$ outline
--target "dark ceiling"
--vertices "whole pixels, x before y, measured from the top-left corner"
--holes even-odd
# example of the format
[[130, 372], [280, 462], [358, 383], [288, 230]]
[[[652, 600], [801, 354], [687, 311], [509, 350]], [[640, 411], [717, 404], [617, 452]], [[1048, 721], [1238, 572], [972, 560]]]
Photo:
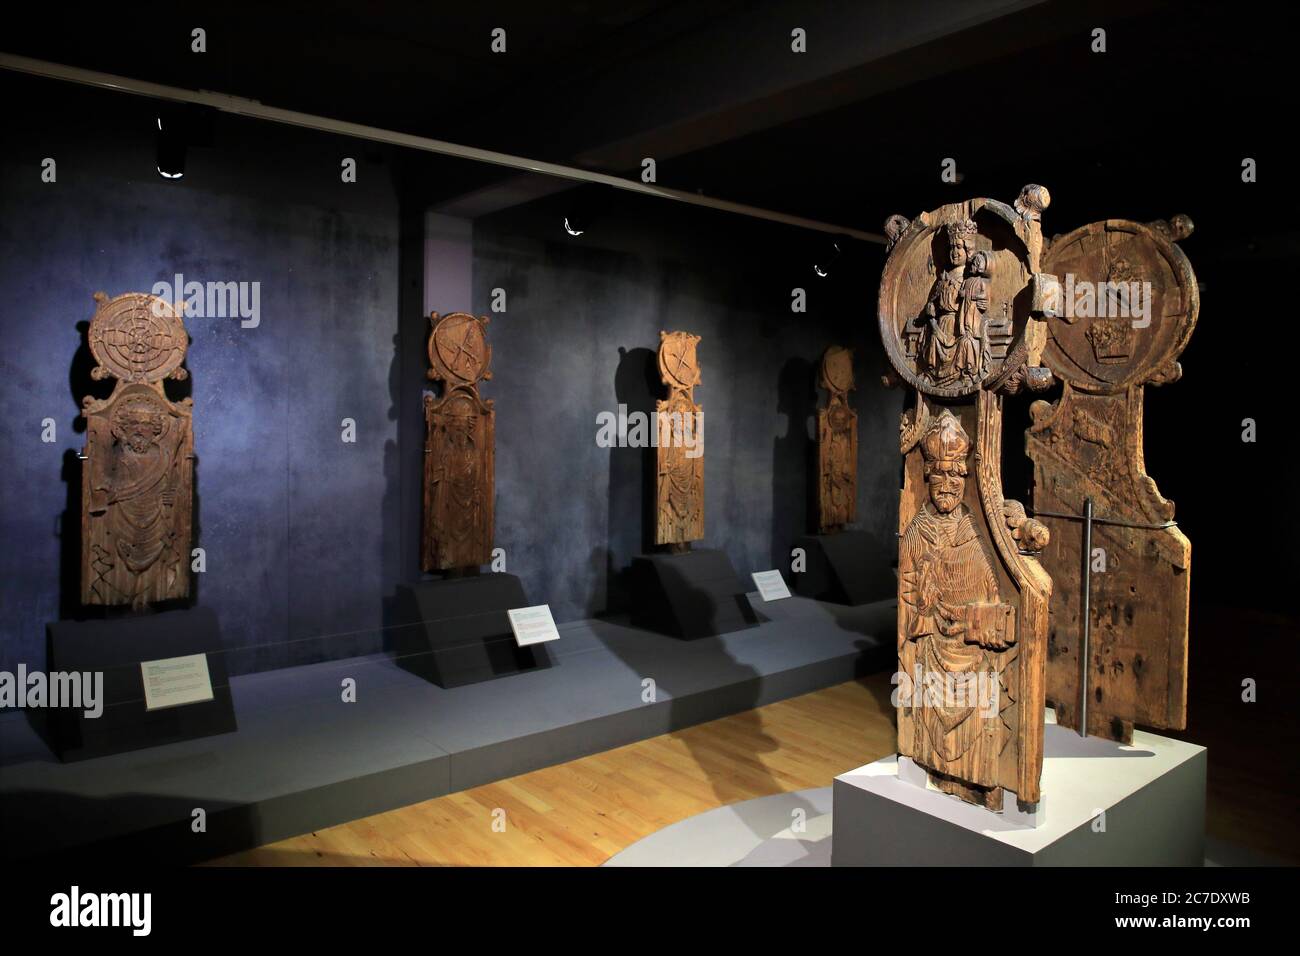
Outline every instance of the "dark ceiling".
[[[1288, 7], [1130, 0], [1084, 4], [1051, 0], [916, 0], [910, 3], [630, 2], [491, 2], [472, 4], [298, 2], [178, 7], [175, 3], [48, 5], [9, 25], [0, 47], [8, 52], [191, 89], [208, 89], [335, 118], [631, 176], [644, 156], [656, 157], [661, 184], [874, 231], [891, 211], [910, 214], [970, 193], [1012, 198], [1024, 183], [1045, 178], [1055, 197], [1049, 221], [1072, 225], [1117, 209], [1136, 219], [1170, 215], [1170, 195], [1191, 213], [1229, 219], [1231, 208], [1195, 209], [1209, 184], [1235, 182], [1243, 155], [1282, 153], [1292, 134], [1276, 108], [1289, 104], [1294, 15]], [[463, 192], [501, 183], [500, 205], [519, 200], [507, 170], [485, 167], [441, 180], [444, 202]], [[1268, 201], [1246, 208], [1249, 233], [1269, 234]], [[806, 25], [810, 52], [799, 57], [789, 52], [790, 25]], [[956, 158], [960, 185], [939, 181], [942, 158]], [[207, 30], [207, 53], [190, 52], [190, 30]], [[490, 51], [491, 30], [507, 29], [507, 54]], [[1091, 29], [1107, 29], [1107, 52], [1091, 52]]]
[[[9, 52], [190, 89], [205, 89], [259, 100], [267, 104], [380, 127], [445, 139], [473, 126], [478, 116], [526, 90], [553, 88], [691, 29], [713, 14], [743, 6], [737, 3], [622, 0], [618, 3], [582, 2], [545, 3], [522, 0], [486, 3], [284, 1], [273, 3], [176, 4], [146, 0], [129, 4], [57, 4], [30, 12], [8, 30], [1, 46]], [[496, 55], [490, 48], [492, 29], [507, 29], [507, 55]], [[191, 51], [191, 31], [198, 26], [206, 31], [206, 52], [200, 56]]]

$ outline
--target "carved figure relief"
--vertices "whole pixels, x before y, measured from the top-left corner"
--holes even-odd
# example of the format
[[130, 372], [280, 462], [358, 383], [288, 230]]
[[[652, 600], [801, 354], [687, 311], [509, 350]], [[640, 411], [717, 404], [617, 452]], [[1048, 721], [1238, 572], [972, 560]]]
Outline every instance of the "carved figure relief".
[[880, 318], [883, 342], [897, 378], [937, 398], [968, 398], [984, 387], [1011, 394], [1025, 387], [1038, 391], [1050, 385], [1050, 372], [1038, 364], [1047, 335], [1043, 322], [1029, 319], [1049, 312], [1061, 296], [1053, 275], [1030, 272], [1025, 260], [1026, 238], [1042, 246], [1037, 217], [1050, 200], [1044, 187], [1029, 186], [1013, 208], [991, 200], [978, 199], [944, 208], [909, 221], [900, 216], [890, 217], [886, 230], [892, 239], [890, 257], [899, 257], [889, 316]]
[[839, 346], [830, 346], [822, 357], [818, 383], [829, 392], [827, 406], [818, 410], [818, 460], [819, 464], [818, 523], [820, 534], [838, 532], [856, 519], [857, 481], [857, 415], [848, 402], [848, 393], [855, 388], [852, 350]]
[[1055, 300], [1055, 277], [1040, 271], [1041, 237], [1038, 217], [1049, 201], [1046, 189], [1030, 185], [1014, 207], [984, 198], [951, 205], [913, 219], [890, 218], [896, 235], [881, 282], [879, 313], [881, 335], [897, 379], [912, 385], [916, 401], [901, 422], [900, 449], [905, 457], [900, 507], [898, 646], [900, 689], [898, 710], [898, 752], [926, 769], [932, 785], [977, 805], [1002, 811], [1008, 791], [1025, 807], [1040, 800], [1048, 602], [1052, 582], [1032, 554], [1048, 542], [1047, 528], [1001, 494], [1002, 394], [1050, 386], [1051, 375], [1037, 364], [1046, 337], [1042, 319]]
[[460, 312], [440, 316], [435, 311], [430, 317], [432, 327], [427, 347], [430, 364], [428, 378], [443, 385], [441, 395], [424, 395], [426, 426], [424, 489], [423, 569], [432, 572], [478, 568], [491, 561], [494, 525], [494, 402], [481, 399], [477, 383], [490, 377], [491, 349], [485, 332], [489, 319]]
[[702, 407], [694, 401], [693, 389], [701, 380], [697, 351], [700, 336], [680, 331], [662, 332], [657, 358], [661, 379], [669, 391], [668, 397], [656, 402], [657, 425], [656, 544], [683, 548], [704, 536], [703, 461]]
[[971, 441], [956, 417], [945, 407], [933, 421], [920, 441], [928, 498], [910, 521], [901, 540], [899, 557], [901, 650], [900, 662], [921, 688], [965, 681], [968, 694], [921, 695], [912, 710], [910, 756], [943, 777], [991, 791], [999, 786], [999, 761], [1014, 732], [1004, 713], [1018, 701], [1019, 689], [1008, 687], [1007, 665], [1017, 657], [1008, 651], [1016, 644], [1015, 607], [1002, 601], [992, 551], [970, 509], [963, 502]]
[[[1193, 232], [1190, 218], [1178, 215], [1168, 222], [1141, 224], [1124, 220], [1097, 222], [1054, 239], [1044, 259], [1062, 279], [1064, 295], [1060, 315], [1051, 319], [1043, 360], [1064, 383], [1059, 400], [1034, 402], [1025, 447], [1034, 464], [1034, 509], [1039, 512], [1081, 517], [1086, 499], [1093, 501], [1088, 679], [1087, 733], [1131, 742], [1134, 724], [1173, 729], [1185, 728], [1190, 542], [1173, 523], [1174, 504], [1162, 497], [1145, 470], [1143, 454], [1143, 387], [1176, 381], [1182, 374], [1177, 359], [1194, 329], [1199, 310], [1198, 286], [1189, 262], [1174, 241]], [[1080, 691], [1082, 522], [1053, 516], [1053, 540], [1041, 559], [1060, 586], [1053, 592], [1046, 692], [1062, 726], [1080, 729]]]
[[948, 262], [934, 281], [919, 327], [920, 335], [916, 356], [927, 380], [937, 386], [956, 382], [979, 383], [990, 358], [988, 343], [985, 336], [984, 317], [989, 305], [989, 253], [974, 249], [974, 239], [978, 230], [973, 220], [967, 219], [947, 224], [945, 231]]
[[162, 384], [167, 379], [184, 380], [188, 373], [182, 366], [190, 340], [177, 308], [155, 296], [133, 292], [111, 298], [101, 291], [93, 296], [98, 305], [88, 329], [89, 348], [96, 361], [92, 379], [117, 379], [112, 395], [103, 401], [87, 395], [83, 400], [87, 439], [83, 452], [81, 602], [92, 605], [129, 605], [139, 610], [153, 602], [187, 598], [190, 592], [190, 559], [193, 499], [192, 399], [170, 402]]

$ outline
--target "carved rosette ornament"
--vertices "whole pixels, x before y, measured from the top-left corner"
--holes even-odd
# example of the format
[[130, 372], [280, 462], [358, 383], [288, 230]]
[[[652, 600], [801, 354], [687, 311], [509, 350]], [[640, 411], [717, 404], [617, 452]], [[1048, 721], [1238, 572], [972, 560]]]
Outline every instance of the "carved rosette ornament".
[[162, 385], [166, 379], [183, 380], [188, 376], [182, 364], [190, 341], [182, 320], [183, 305], [174, 306], [151, 294], [128, 293], [111, 298], [99, 291], [93, 296], [98, 305], [87, 332], [90, 350], [97, 363], [91, 374], [93, 380], [116, 379], [114, 390], [105, 401], [89, 396], [82, 399], [87, 438], [83, 452], [81, 598], [87, 605], [129, 605], [138, 610], [152, 603], [189, 597], [193, 496], [192, 399], [170, 402]]
[[424, 395], [426, 426], [422, 559], [423, 570], [432, 572], [477, 569], [491, 561], [494, 525], [494, 402], [481, 400], [477, 383], [490, 377], [491, 349], [485, 332], [489, 319], [459, 312], [441, 316], [434, 311], [430, 317], [432, 327], [427, 347], [430, 366], [428, 378], [443, 385], [441, 395]]
[[[1177, 359], [1194, 330], [1199, 310], [1198, 286], [1188, 259], [1174, 242], [1191, 234], [1193, 222], [1182, 214], [1168, 221], [1142, 224], [1121, 219], [1093, 223], [1053, 240], [1044, 261], [1063, 283], [1060, 314], [1050, 320], [1044, 361], [1064, 384], [1059, 400], [1034, 402], [1025, 447], [1034, 464], [1034, 510], [1079, 517], [1088, 498], [1098, 521], [1092, 528], [1087, 733], [1129, 742], [1135, 725], [1179, 729], [1185, 728], [1190, 542], [1172, 522], [1175, 509], [1145, 472], [1143, 453], [1143, 387], [1174, 382], [1182, 375]], [[1054, 539], [1041, 558], [1055, 580], [1071, 582], [1053, 593], [1046, 693], [1062, 725], [1078, 730], [1080, 708], [1081, 576], [1082, 523], [1050, 517]]]
[[910, 386], [916, 401], [901, 420], [900, 449], [905, 458], [900, 507], [898, 654], [900, 676], [897, 713], [899, 753], [925, 768], [934, 786], [977, 805], [1001, 811], [1007, 791], [1024, 807], [1038, 803], [1043, 752], [1045, 665], [1051, 580], [1032, 554], [1050, 540], [1046, 527], [1001, 494], [1002, 394], [1047, 388], [1052, 378], [1038, 363], [1046, 338], [1044, 320], [1059, 299], [1055, 277], [1040, 269], [1042, 242], [1039, 219], [1051, 198], [1042, 186], [1027, 186], [1013, 207], [987, 198], [952, 204], [909, 220], [892, 216], [885, 230], [893, 242], [882, 278], [879, 301], [880, 331], [897, 380]]
[[694, 401], [693, 389], [701, 380], [697, 351], [700, 336], [681, 331], [662, 332], [657, 357], [661, 380], [668, 389], [668, 398], [657, 401], [657, 440], [656, 521], [655, 544], [683, 549], [704, 536], [704, 477], [702, 407]]
[[827, 406], [818, 410], [817, 418], [819, 479], [818, 494], [818, 530], [823, 534], [838, 532], [856, 519], [857, 479], [857, 415], [848, 402], [848, 393], [855, 388], [852, 350], [841, 346], [830, 346], [822, 357], [818, 382], [828, 393]]

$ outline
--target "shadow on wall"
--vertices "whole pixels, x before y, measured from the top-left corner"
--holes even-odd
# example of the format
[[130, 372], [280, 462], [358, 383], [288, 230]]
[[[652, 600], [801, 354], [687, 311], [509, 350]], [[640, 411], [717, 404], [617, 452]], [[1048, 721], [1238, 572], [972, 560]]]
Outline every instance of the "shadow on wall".
[[403, 196], [400, 210], [398, 256], [398, 330], [392, 337], [392, 357], [387, 378], [389, 406], [386, 420], [396, 423], [397, 439], [384, 442], [383, 530], [379, 558], [390, 570], [380, 597], [383, 648], [392, 647], [396, 628], [406, 625], [396, 587], [423, 579], [422, 567], [424, 449], [426, 440], [423, 396], [427, 384], [427, 336], [431, 326], [424, 312], [425, 284], [425, 223], [422, 202], [408, 194], [412, 187], [403, 178], [398, 187]]
[[801, 357], [788, 359], [780, 371], [777, 384], [777, 413], [784, 418], [784, 429], [773, 440], [772, 523], [771, 559], [774, 567], [787, 569], [795, 539], [812, 530], [816, 512], [817, 468], [817, 445], [810, 432], [816, 411], [815, 364]]
[[[630, 566], [633, 557], [653, 548], [652, 531], [654, 527], [656, 449], [645, 447], [615, 447], [610, 448], [607, 532], [607, 547], [603, 571], [606, 584], [605, 614], [629, 611], [631, 596]], [[649, 421], [654, 412], [659, 384], [656, 353], [647, 347], [628, 348], [620, 347], [618, 364], [615, 371], [614, 389], [617, 406], [626, 406], [628, 416], [640, 412]]]

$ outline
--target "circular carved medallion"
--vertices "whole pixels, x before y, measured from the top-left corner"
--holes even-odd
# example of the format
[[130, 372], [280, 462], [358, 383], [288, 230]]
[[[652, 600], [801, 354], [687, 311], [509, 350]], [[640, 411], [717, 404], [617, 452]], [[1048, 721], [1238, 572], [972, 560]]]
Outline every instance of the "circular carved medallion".
[[450, 313], [435, 320], [428, 344], [429, 361], [440, 378], [453, 383], [460, 382], [472, 384], [488, 376], [491, 352], [482, 320], [467, 313]]
[[184, 376], [180, 370], [188, 345], [188, 337], [182, 321], [171, 304], [156, 296], [140, 293], [127, 293], [110, 299], [99, 297], [100, 304], [91, 320], [88, 338], [90, 349], [102, 372], [97, 369], [97, 377], [112, 375], [125, 382], [157, 382], [171, 375]]
[[1044, 269], [1057, 275], [1061, 285], [1061, 314], [1049, 320], [1049, 339], [1044, 352], [1044, 363], [1058, 376], [1084, 392], [1100, 393], [1117, 392], [1132, 384], [1176, 375], [1175, 362], [1193, 332], [1199, 311], [1199, 290], [1188, 259], [1176, 245], [1149, 226], [1125, 220], [1094, 222], [1055, 239], [1044, 257]]
[[904, 231], [891, 251], [882, 277], [878, 306], [879, 327], [886, 352], [902, 380], [935, 397], [960, 397], [974, 394], [986, 381], [998, 375], [1009, 357], [1013, 359], [1031, 324], [1029, 286], [1032, 274], [1029, 250], [1016, 227], [1021, 215], [1005, 204], [984, 198], [946, 206], [917, 218]]

